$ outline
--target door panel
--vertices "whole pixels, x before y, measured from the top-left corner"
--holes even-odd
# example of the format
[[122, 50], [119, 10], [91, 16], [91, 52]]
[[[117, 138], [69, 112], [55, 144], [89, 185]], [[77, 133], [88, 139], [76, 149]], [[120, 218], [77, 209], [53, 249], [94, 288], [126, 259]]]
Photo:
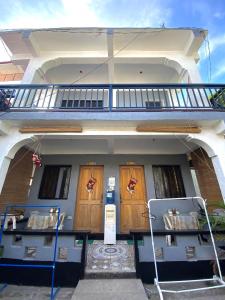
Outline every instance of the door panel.
[[[147, 200], [145, 181], [144, 170], [143, 166], [121, 166], [120, 169], [120, 211], [121, 233], [127, 233], [131, 230], [149, 230], [148, 220], [146, 217], [146, 198]], [[133, 192], [129, 185], [130, 179], [137, 180]]]
[[[77, 196], [75, 213], [74, 224], [74, 228], [77, 230], [88, 230], [92, 232], [97, 233], [102, 232], [102, 220], [103, 198], [103, 166], [80, 166], [80, 173], [78, 185], [77, 190]], [[89, 191], [87, 186], [90, 181], [96, 181], [93, 186]]]
[[78, 230], [89, 230], [89, 223], [86, 221], [90, 219], [90, 212], [88, 204], [84, 205], [80, 204], [81, 205], [75, 205], [77, 206], [75, 218], [76, 223], [75, 225], [75, 229]]
[[90, 209], [90, 221], [91, 231], [94, 232], [101, 232], [102, 230], [101, 226], [102, 218], [102, 205], [92, 205]]

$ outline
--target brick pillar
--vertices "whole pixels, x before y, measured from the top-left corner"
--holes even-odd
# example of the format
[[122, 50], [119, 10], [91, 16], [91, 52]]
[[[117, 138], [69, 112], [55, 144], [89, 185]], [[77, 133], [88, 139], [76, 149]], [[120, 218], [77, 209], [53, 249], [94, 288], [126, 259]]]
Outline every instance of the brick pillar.
[[192, 162], [193, 166], [196, 171], [196, 174], [198, 181], [201, 194], [204, 199], [207, 199], [207, 203], [210, 205], [213, 205], [223, 201], [223, 199], [220, 188], [214, 168], [214, 165], [205, 150], [201, 148], [197, 149], [191, 153]]
[[16, 153], [15, 157], [11, 161], [6, 176], [0, 196], [0, 210], [4, 209], [6, 204], [15, 203], [15, 204], [22, 203], [26, 203], [28, 199], [29, 186], [32, 173], [33, 164], [32, 161], [32, 152], [27, 149], [23, 147]]

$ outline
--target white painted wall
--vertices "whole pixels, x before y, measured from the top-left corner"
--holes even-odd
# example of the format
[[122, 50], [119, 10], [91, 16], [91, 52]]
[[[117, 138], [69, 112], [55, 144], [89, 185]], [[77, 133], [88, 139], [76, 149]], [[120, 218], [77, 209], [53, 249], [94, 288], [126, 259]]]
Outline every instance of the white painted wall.
[[[41, 150], [43, 154], [48, 155], [55, 154], [53, 155], [67, 154], [65, 155], [80, 154], [154, 154], [160, 155], [175, 154], [185, 154], [188, 150], [182, 142], [177, 138], [169, 139], [157, 137], [159, 138], [148, 136], [143, 136], [139, 135], [133, 136], [128, 136], [124, 135], [115, 137], [113, 134], [112, 136], [104, 137], [99, 136], [95, 137], [87, 136], [84, 140], [77, 136], [71, 136], [66, 139], [51, 139], [43, 139], [41, 143]], [[189, 143], [189, 147], [194, 147], [195, 145]]]

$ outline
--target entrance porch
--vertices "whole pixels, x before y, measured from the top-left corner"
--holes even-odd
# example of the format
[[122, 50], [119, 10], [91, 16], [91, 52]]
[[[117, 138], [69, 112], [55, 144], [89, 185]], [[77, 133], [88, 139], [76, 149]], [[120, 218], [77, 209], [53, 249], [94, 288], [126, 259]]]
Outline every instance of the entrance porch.
[[[21, 173], [22, 168], [25, 168], [27, 173], [32, 170], [31, 153], [29, 152], [25, 155], [30, 157], [30, 162], [28, 158], [26, 163], [18, 157], [18, 164], [12, 165], [12, 171], [9, 169], [0, 199], [3, 206], [10, 197], [12, 203], [18, 204], [19, 203], [51, 205], [59, 205], [61, 209], [66, 215], [63, 229], [68, 230], [85, 230], [94, 233], [103, 233], [104, 208], [106, 191], [109, 177], [115, 177], [115, 202], [117, 209], [117, 233], [128, 233], [133, 230], [142, 231], [148, 231], [148, 221], [147, 200], [151, 198], [176, 197], [195, 196], [195, 189], [188, 160], [185, 154], [169, 155], [106, 155], [102, 154], [88, 155], [42, 155], [42, 168], [36, 168], [31, 185], [26, 187], [30, 189], [28, 197], [25, 194], [25, 187], [22, 195], [22, 185], [25, 185], [25, 178], [22, 182]], [[134, 191], [130, 189], [129, 184], [131, 179], [137, 180]], [[88, 191], [87, 186], [91, 179], [96, 181], [91, 191]], [[20, 196], [16, 187], [20, 183]], [[24, 176], [29, 175], [24, 172]], [[18, 176], [14, 175], [18, 172]]]
[[[223, 200], [221, 192], [222, 180], [218, 176], [220, 170], [214, 170], [214, 163], [203, 148], [188, 139], [185, 135], [163, 134], [145, 136], [89, 136], [51, 135], [39, 136], [38, 141], [23, 147], [17, 152], [9, 167], [0, 197], [0, 206], [3, 211], [6, 204], [21, 204], [58, 205], [65, 214], [63, 229], [68, 230], [84, 230], [93, 233], [104, 233], [104, 208], [109, 177], [115, 178], [115, 201], [117, 216], [116, 221], [118, 234], [127, 234], [131, 231], [149, 231], [147, 204], [147, 200], [151, 198], [172, 198], [202, 196], [211, 205], [217, 204]], [[41, 153], [42, 167], [33, 168], [32, 155], [37, 149]]]
[[[165, 198], [192, 197], [201, 194], [211, 204], [217, 204], [222, 198], [216, 174], [212, 163], [206, 151], [198, 145], [187, 140], [185, 136], [161, 135], [134, 137], [89, 137], [84, 138], [78, 137], [49, 135], [39, 138], [38, 147], [42, 160], [42, 167], [34, 169], [31, 157], [37, 147], [37, 143], [21, 148], [16, 154], [9, 167], [0, 198], [1, 206], [3, 211], [6, 204], [58, 205], [65, 214], [63, 228], [60, 232], [56, 258], [59, 268], [72, 268], [69, 272], [77, 275], [72, 278], [65, 277], [68, 282], [58, 280], [61, 284], [70, 285], [84, 276], [88, 246], [87, 240], [102, 240], [104, 228], [104, 206], [109, 177], [115, 177], [115, 203], [117, 210], [117, 238], [121, 240], [130, 241], [133, 248], [135, 273], [145, 281], [151, 281], [154, 276], [152, 256], [148, 253], [151, 253], [147, 200], [151, 198]], [[27, 229], [26, 221], [21, 224], [17, 224], [17, 229], [5, 232], [3, 241], [4, 249], [2, 258], [8, 260], [15, 259], [21, 261], [26, 260], [27, 248], [32, 248], [36, 254], [28, 258], [38, 263], [43, 260], [49, 261], [54, 242], [54, 231], [41, 228], [37, 229]], [[164, 266], [176, 263], [176, 255], [169, 259], [165, 259]], [[165, 208], [160, 204], [158, 213], [165, 214]], [[209, 263], [211, 256], [206, 260], [199, 260], [200, 264]], [[163, 241], [166, 234], [165, 229], [160, 228], [163, 236]], [[185, 242], [192, 243], [193, 235]], [[192, 234], [198, 237], [198, 231]], [[182, 203], [178, 208], [182, 211]], [[143, 268], [149, 271], [143, 273]], [[184, 260], [184, 264], [189, 263]], [[53, 239], [48, 238], [52, 235]]]

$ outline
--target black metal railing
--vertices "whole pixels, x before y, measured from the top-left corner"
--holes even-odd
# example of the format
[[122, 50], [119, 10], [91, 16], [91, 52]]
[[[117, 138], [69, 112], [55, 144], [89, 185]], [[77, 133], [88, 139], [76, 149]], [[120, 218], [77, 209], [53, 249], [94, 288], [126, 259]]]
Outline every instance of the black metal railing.
[[121, 110], [125, 111], [129, 110], [133, 111], [138, 110], [145, 111], [162, 110], [188, 110], [197, 110], [201, 109], [218, 110], [225, 110], [225, 85], [221, 84], [140, 84], [86, 85], [31, 85], [0, 85], [0, 110], [9, 110], [67, 110], [112, 111]]

